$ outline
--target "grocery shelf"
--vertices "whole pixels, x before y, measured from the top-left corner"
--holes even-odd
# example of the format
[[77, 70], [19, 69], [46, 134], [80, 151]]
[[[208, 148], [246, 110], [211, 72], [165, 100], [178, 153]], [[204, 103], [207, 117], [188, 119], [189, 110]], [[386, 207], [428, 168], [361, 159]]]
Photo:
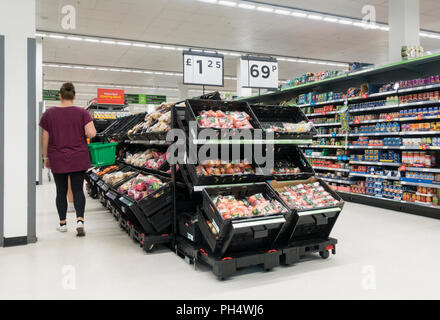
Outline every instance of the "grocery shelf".
[[314, 137], [318, 138], [331, 137], [344, 137], [347, 135], [343, 134], [334, 134], [336, 135], [330, 134], [319, 134]]
[[309, 107], [322, 106], [336, 104], [344, 103], [345, 101], [345, 99], [338, 99], [334, 100], [330, 100], [322, 102], [313, 103], [307, 104], [302, 104], [296, 106], [303, 108], [301, 107]]
[[399, 105], [403, 108], [409, 107], [420, 106], [435, 104], [440, 104], [440, 100], [427, 100], [425, 101], [414, 102], [401, 104]]
[[359, 173], [351, 172], [350, 171], [349, 176], [357, 177], [374, 178], [387, 180], [400, 181], [400, 178], [398, 177], [378, 176], [380, 175], [365, 174]]
[[399, 163], [383, 162], [378, 162], [360, 161], [350, 161], [349, 164], [367, 165], [376, 166], [395, 166], [399, 167], [403, 164]]
[[361, 149], [359, 150], [366, 149], [379, 149], [388, 150], [386, 149], [395, 150], [440, 150], [440, 147], [436, 146], [429, 146], [425, 149], [422, 148], [422, 146], [348, 146], [349, 149]]
[[342, 124], [339, 122], [335, 122], [337, 123], [325, 123], [317, 124], [313, 123], [314, 126], [317, 127], [332, 126], [339, 126]]
[[398, 93], [407, 93], [421, 91], [426, 91], [434, 89], [440, 89], [440, 84], [436, 84], [432, 85], [422, 86], [417, 87], [401, 89], [399, 87]]
[[305, 155], [306, 158], [319, 159], [334, 160], [338, 160], [338, 157], [336, 156], [309, 156]]
[[435, 120], [440, 119], [440, 117], [436, 115], [434, 116], [426, 116], [421, 118], [415, 117], [411, 117], [395, 118], [390, 120], [384, 119], [365, 120], [358, 123], [352, 122], [348, 123], [351, 125], [359, 125], [375, 123], [392, 122], [401, 122], [418, 121], [431, 120]]
[[400, 183], [403, 185], [416, 186], [421, 187], [432, 188], [436, 188], [436, 189], [440, 188], [440, 184], [435, 184], [425, 183], [415, 182], [401, 181]]
[[322, 170], [333, 171], [344, 172], [348, 172], [351, 170], [349, 169], [338, 168], [324, 167], [314, 166], [312, 165], [313, 168], [317, 170]]
[[392, 104], [394, 105], [389, 105], [377, 107], [365, 108], [353, 110], [349, 109], [350, 114], [362, 113], [368, 111], [373, 111], [386, 110], [397, 109], [401, 107], [399, 104]]
[[352, 137], [375, 136], [402, 136], [423, 135], [436, 135], [440, 134], [440, 131], [402, 131], [398, 132], [394, 132], [366, 133], [350, 134], [347, 136]]
[[417, 172], [425, 172], [440, 173], [440, 168], [428, 168], [410, 167], [406, 167], [406, 171]]
[[321, 179], [328, 182], [331, 182], [343, 184], [351, 184], [355, 183], [353, 181], [338, 179], [328, 178], [320, 176], [317, 176]]
[[358, 133], [348, 134], [349, 137], [355, 137], [372, 136], [399, 136], [400, 134], [400, 132], [382, 132], [380, 133]]
[[334, 115], [343, 113], [340, 111], [330, 111], [328, 112], [315, 113], [309, 114], [304, 114], [308, 117], [315, 117], [321, 116]]
[[[367, 82], [374, 81], [378, 83], [390, 81], [396, 81], [396, 77], [402, 78], [401, 73], [414, 75], [413, 69], [418, 69], [420, 73], [422, 70], [427, 72], [432, 69], [432, 65], [436, 63], [440, 60], [440, 53], [434, 54], [403, 61], [381, 65], [357, 71], [318, 81], [308, 83], [289, 88], [254, 96], [240, 98], [239, 101], [254, 102], [265, 102], [286, 100], [295, 95], [312, 91], [313, 89], [320, 88], [330, 89], [336, 86], [343, 86], [348, 87], [352, 86], [355, 82], [360, 84]], [[412, 91], [421, 91], [413, 88]]]
[[343, 149], [347, 147], [348, 146], [336, 146], [330, 145], [332, 146], [326, 145], [301, 145], [298, 147], [303, 148], [311, 148], [309, 149], [316, 148], [328, 148], [339, 149]]

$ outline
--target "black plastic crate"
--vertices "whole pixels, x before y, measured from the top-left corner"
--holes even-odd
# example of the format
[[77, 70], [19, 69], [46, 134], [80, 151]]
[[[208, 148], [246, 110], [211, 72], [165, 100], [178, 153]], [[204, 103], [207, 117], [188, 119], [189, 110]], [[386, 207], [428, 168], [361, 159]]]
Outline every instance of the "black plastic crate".
[[[161, 232], [165, 230], [171, 225], [172, 207], [172, 189], [171, 178], [149, 172], [139, 172], [142, 174], [152, 174], [161, 179], [165, 184], [162, 188], [149, 195], [145, 198], [138, 201], [130, 198], [124, 194], [118, 198], [119, 204], [123, 212], [128, 215], [132, 214], [144, 229], [146, 233], [150, 233]], [[134, 178], [131, 178], [124, 181], [121, 185], [129, 181]]]
[[229, 174], [211, 175], [207, 176], [203, 175], [199, 175], [197, 171], [196, 165], [190, 164], [183, 165], [184, 169], [187, 171], [190, 178], [193, 186], [213, 185], [228, 184], [248, 183], [261, 182], [266, 181], [268, 177], [261, 174], [261, 171], [258, 165], [254, 162], [250, 162], [251, 165], [255, 173], [247, 174]]
[[195, 243], [200, 243], [201, 237], [200, 231], [198, 225], [198, 217], [197, 213], [178, 212], [177, 221], [178, 219], [178, 231], [180, 235], [186, 238]]
[[[276, 200], [285, 206], [285, 212], [275, 215], [276, 216], [281, 216], [290, 212], [290, 209], [286, 206], [277, 193], [273, 190], [271, 186], [265, 183], [257, 183], [251, 185], [227, 187], [213, 187], [203, 189], [203, 209], [205, 213], [209, 218], [219, 233], [220, 237], [224, 236], [228, 226], [230, 226], [233, 221], [245, 220], [250, 222], [255, 219], [259, 220], [263, 217], [240, 218], [224, 220], [212, 200], [213, 197], [218, 196], [225, 196], [232, 195], [236, 197], [236, 199], [241, 199], [255, 194], [262, 193], [266, 199], [274, 199]], [[265, 216], [262, 218], [270, 218], [270, 216]]]
[[[303, 112], [299, 107], [293, 106], [270, 106], [252, 105], [251, 108], [256, 116], [260, 124], [265, 131], [272, 126], [275, 125], [275, 126], [280, 125], [284, 122], [294, 123], [298, 123], [303, 121], [307, 123], [310, 122]], [[274, 132], [274, 139], [310, 139], [317, 134], [316, 128], [312, 126], [311, 130], [309, 132], [299, 133]]]
[[[277, 180], [288, 180], [307, 179], [315, 175], [315, 171], [305, 157], [303, 153], [299, 148], [291, 146], [281, 145], [282, 146], [276, 145], [274, 147], [274, 171], [272, 174], [272, 179]], [[301, 173], [277, 173], [277, 169], [282, 168], [287, 168], [289, 167], [296, 167], [300, 169]]]
[[[286, 216], [286, 222], [281, 231], [278, 243], [285, 245], [289, 245], [296, 242], [320, 239], [328, 239], [335, 224], [344, 205], [344, 202], [340, 196], [334, 191], [322, 180], [315, 177], [312, 177], [303, 181], [284, 181], [282, 182], [272, 181], [271, 184], [276, 191], [280, 186], [312, 182], [319, 182], [328, 193], [334, 198], [339, 201], [338, 205], [334, 206], [323, 207], [304, 210], [305, 209], [299, 209], [291, 208], [291, 213]], [[282, 200], [284, 205], [288, 205]]]
[[[221, 131], [225, 130], [229, 136], [229, 134], [239, 136], [245, 130], [249, 130], [252, 134], [254, 129], [262, 129], [262, 128], [257, 118], [252, 110], [246, 102], [232, 101], [210, 100], [201, 100], [188, 99], [186, 102], [186, 108], [185, 117], [187, 122], [193, 121], [197, 121], [197, 118], [201, 111], [205, 111], [212, 110], [217, 111], [219, 110], [224, 112], [229, 111], [235, 111], [246, 112], [250, 117], [249, 121], [253, 128], [253, 129], [221, 129], [209, 128], [216, 131], [218, 138], [222, 138]], [[200, 127], [197, 122], [197, 133], [204, 129]]]

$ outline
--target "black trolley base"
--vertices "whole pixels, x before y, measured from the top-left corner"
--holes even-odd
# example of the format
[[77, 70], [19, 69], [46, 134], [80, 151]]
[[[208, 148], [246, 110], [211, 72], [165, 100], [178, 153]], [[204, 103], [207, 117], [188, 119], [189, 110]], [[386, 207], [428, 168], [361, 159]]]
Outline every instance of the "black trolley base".
[[262, 266], [264, 270], [268, 271], [280, 265], [291, 265], [301, 261], [305, 257], [310, 254], [319, 253], [321, 258], [326, 259], [332, 254], [336, 254], [336, 248], [337, 240], [332, 238], [325, 240], [318, 240], [292, 244], [291, 246], [285, 248], [269, 250], [265, 252], [250, 252], [235, 256], [219, 258], [212, 255], [206, 247], [198, 245], [186, 239], [179, 237], [176, 244], [176, 253], [186, 261], [191, 264], [196, 268], [198, 263], [202, 263], [210, 267], [215, 276], [222, 280], [226, 279], [234, 275], [241, 269], [254, 266]]

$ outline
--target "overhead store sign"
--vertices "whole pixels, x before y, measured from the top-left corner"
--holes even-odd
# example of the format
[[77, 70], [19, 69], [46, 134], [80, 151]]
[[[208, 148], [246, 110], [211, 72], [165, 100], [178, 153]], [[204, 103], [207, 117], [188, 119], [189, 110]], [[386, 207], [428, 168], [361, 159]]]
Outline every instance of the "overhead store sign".
[[248, 88], [253, 88], [274, 89], [278, 88], [278, 63], [276, 59], [272, 58], [264, 58], [245, 56], [241, 56], [240, 69], [241, 75], [239, 80], [241, 87]]
[[43, 100], [46, 101], [59, 101], [59, 90], [43, 90]]
[[163, 103], [167, 101], [167, 99], [165, 95], [155, 95], [135, 94], [125, 94], [125, 100], [127, 104], [150, 104], [157, 105]]
[[101, 104], [125, 105], [125, 101], [124, 90], [116, 89], [108, 89], [98, 88], [97, 91], [97, 104]]
[[211, 53], [188, 51], [183, 51], [183, 71], [184, 79], [183, 83], [189, 85], [224, 86], [224, 56], [216, 53]]

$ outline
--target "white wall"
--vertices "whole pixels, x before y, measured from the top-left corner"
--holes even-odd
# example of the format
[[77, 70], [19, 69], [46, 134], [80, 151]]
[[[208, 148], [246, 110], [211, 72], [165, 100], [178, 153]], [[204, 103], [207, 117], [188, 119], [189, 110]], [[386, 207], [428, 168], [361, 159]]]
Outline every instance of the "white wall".
[[27, 166], [27, 149], [28, 145], [27, 136], [27, 81], [27, 39], [35, 36], [35, 0], [16, 0], [12, 1], [0, 0], [0, 34], [5, 35], [5, 126], [4, 130], [5, 156], [4, 223], [4, 238], [27, 236]]

